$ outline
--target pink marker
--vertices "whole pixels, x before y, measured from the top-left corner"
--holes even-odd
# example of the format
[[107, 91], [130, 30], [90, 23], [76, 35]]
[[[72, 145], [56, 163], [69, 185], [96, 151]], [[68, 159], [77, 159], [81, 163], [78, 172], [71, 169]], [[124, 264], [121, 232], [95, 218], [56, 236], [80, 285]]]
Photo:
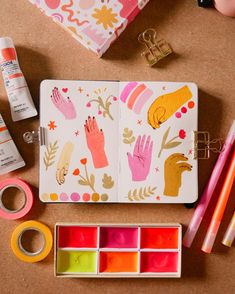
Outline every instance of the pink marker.
[[210, 178], [206, 186], [198, 204], [183, 239], [183, 245], [186, 247], [190, 247], [193, 241], [201, 223], [212, 196], [221, 174], [226, 161], [228, 156], [230, 152], [235, 139], [235, 122], [234, 120], [227, 137], [225, 143], [223, 147], [223, 152], [221, 152], [215, 165]]

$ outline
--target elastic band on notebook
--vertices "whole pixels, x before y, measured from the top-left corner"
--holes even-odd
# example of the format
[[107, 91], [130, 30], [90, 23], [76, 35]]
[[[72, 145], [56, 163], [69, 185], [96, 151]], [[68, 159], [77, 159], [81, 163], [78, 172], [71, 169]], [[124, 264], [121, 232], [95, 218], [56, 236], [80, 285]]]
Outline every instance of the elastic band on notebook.
[[140, 114], [141, 111], [143, 107], [149, 98], [152, 96], [153, 92], [151, 89], [147, 88], [140, 96], [136, 103], [136, 105], [134, 107], [134, 111], [136, 114]]
[[120, 98], [120, 100], [124, 102], [125, 103], [128, 97], [132, 90], [136, 87], [138, 83], [136, 82], [129, 82], [125, 87], [122, 92]]
[[139, 96], [146, 88], [147, 87], [143, 84], [140, 85], [134, 90], [129, 99], [128, 104], [128, 108], [131, 109], [133, 108], [131, 107], [133, 107], [136, 100]]

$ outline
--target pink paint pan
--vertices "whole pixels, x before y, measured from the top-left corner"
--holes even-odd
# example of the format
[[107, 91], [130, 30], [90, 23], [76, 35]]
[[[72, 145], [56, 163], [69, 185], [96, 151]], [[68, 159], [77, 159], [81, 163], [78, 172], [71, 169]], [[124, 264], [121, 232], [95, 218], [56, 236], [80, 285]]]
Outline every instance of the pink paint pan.
[[138, 246], [138, 227], [134, 228], [122, 227], [100, 227], [100, 248], [137, 248]]

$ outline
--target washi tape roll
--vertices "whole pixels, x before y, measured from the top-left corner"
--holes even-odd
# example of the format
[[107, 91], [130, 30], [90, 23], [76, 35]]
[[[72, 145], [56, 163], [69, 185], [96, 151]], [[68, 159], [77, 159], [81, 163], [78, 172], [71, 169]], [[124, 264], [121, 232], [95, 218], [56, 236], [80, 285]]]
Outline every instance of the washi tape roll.
[[[2, 181], [0, 181], [0, 216], [1, 218], [13, 220], [18, 219], [23, 217], [29, 212], [32, 207], [33, 203], [33, 194], [31, 189], [28, 184], [21, 180], [17, 178], [9, 178]], [[19, 189], [23, 194], [24, 196], [24, 201], [23, 205], [19, 208], [15, 210], [11, 210], [5, 207], [2, 200], [4, 191], [9, 188], [11, 188], [12, 187]]]
[[[16, 257], [25, 262], [27, 262], [32, 263], [40, 261], [46, 258], [50, 252], [51, 250], [53, 241], [52, 234], [49, 228], [45, 225], [39, 222], [35, 221], [27, 221], [17, 226], [12, 235], [11, 242], [11, 247]], [[43, 239], [43, 244], [41, 248], [36, 252], [30, 252], [25, 249], [22, 244], [22, 237], [25, 232], [31, 230], [37, 231], [42, 235]]]

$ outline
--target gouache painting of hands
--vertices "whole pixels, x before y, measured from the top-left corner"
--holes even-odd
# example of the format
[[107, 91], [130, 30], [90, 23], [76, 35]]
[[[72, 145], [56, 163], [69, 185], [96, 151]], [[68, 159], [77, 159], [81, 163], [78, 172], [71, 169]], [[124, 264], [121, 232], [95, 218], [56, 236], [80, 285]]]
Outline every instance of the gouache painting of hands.
[[70, 120], [76, 118], [76, 111], [74, 106], [72, 102], [69, 98], [70, 97], [64, 98], [62, 95], [58, 89], [58, 88], [55, 87], [52, 91], [51, 99], [55, 107], [62, 113], [65, 118], [65, 119]]
[[179, 190], [182, 184], [182, 174], [187, 171], [191, 173], [192, 167], [193, 166], [188, 163], [187, 164], [188, 159], [184, 154], [176, 153], [174, 153], [167, 158], [165, 162], [165, 166], [164, 171], [165, 182], [164, 195], [169, 196], [173, 196], [175, 197], [179, 195]]
[[103, 130], [98, 127], [95, 116], [92, 118], [89, 116], [85, 123], [84, 127], [88, 149], [90, 150], [92, 156], [93, 162], [95, 168], [102, 168], [108, 166], [108, 162], [106, 154], [104, 149], [105, 141]]
[[164, 203], [191, 203], [197, 201], [198, 191], [198, 174], [197, 160], [193, 160], [194, 136], [194, 131], [197, 130], [198, 102], [198, 93], [197, 86], [192, 83], [177, 83], [165, 82], [128, 81], [119, 83], [120, 118], [119, 123], [119, 189], [118, 193], [121, 202]]
[[[86, 81], [46, 80], [41, 83], [40, 96], [40, 126], [45, 132], [48, 146], [40, 145], [40, 198], [45, 202], [120, 202], [131, 203], [135, 202], [150, 203], [191, 203], [196, 201], [198, 193], [197, 162], [194, 158], [194, 131], [197, 131], [198, 102], [197, 87], [192, 83], [184, 83], [133, 81], [122, 82], [112, 81]], [[91, 108], [96, 92], [104, 101], [105, 97], [110, 97], [112, 119], [104, 116], [103, 111], [96, 106]], [[168, 108], [165, 116], [161, 118], [160, 107]]]
[[70, 164], [70, 162], [73, 150], [74, 150], [74, 146], [71, 142], [67, 142], [64, 146], [60, 155], [59, 162], [58, 160], [56, 174], [56, 179], [59, 185], [63, 184], [65, 181], [65, 177], [67, 176]]
[[149, 173], [151, 162], [153, 145], [153, 141], [152, 141], [150, 136], [147, 137], [147, 140], [145, 134], [144, 136], [138, 136], [134, 149], [133, 154], [129, 153], [130, 152], [127, 153], [128, 161], [132, 176], [132, 180], [135, 181], [145, 181]]

